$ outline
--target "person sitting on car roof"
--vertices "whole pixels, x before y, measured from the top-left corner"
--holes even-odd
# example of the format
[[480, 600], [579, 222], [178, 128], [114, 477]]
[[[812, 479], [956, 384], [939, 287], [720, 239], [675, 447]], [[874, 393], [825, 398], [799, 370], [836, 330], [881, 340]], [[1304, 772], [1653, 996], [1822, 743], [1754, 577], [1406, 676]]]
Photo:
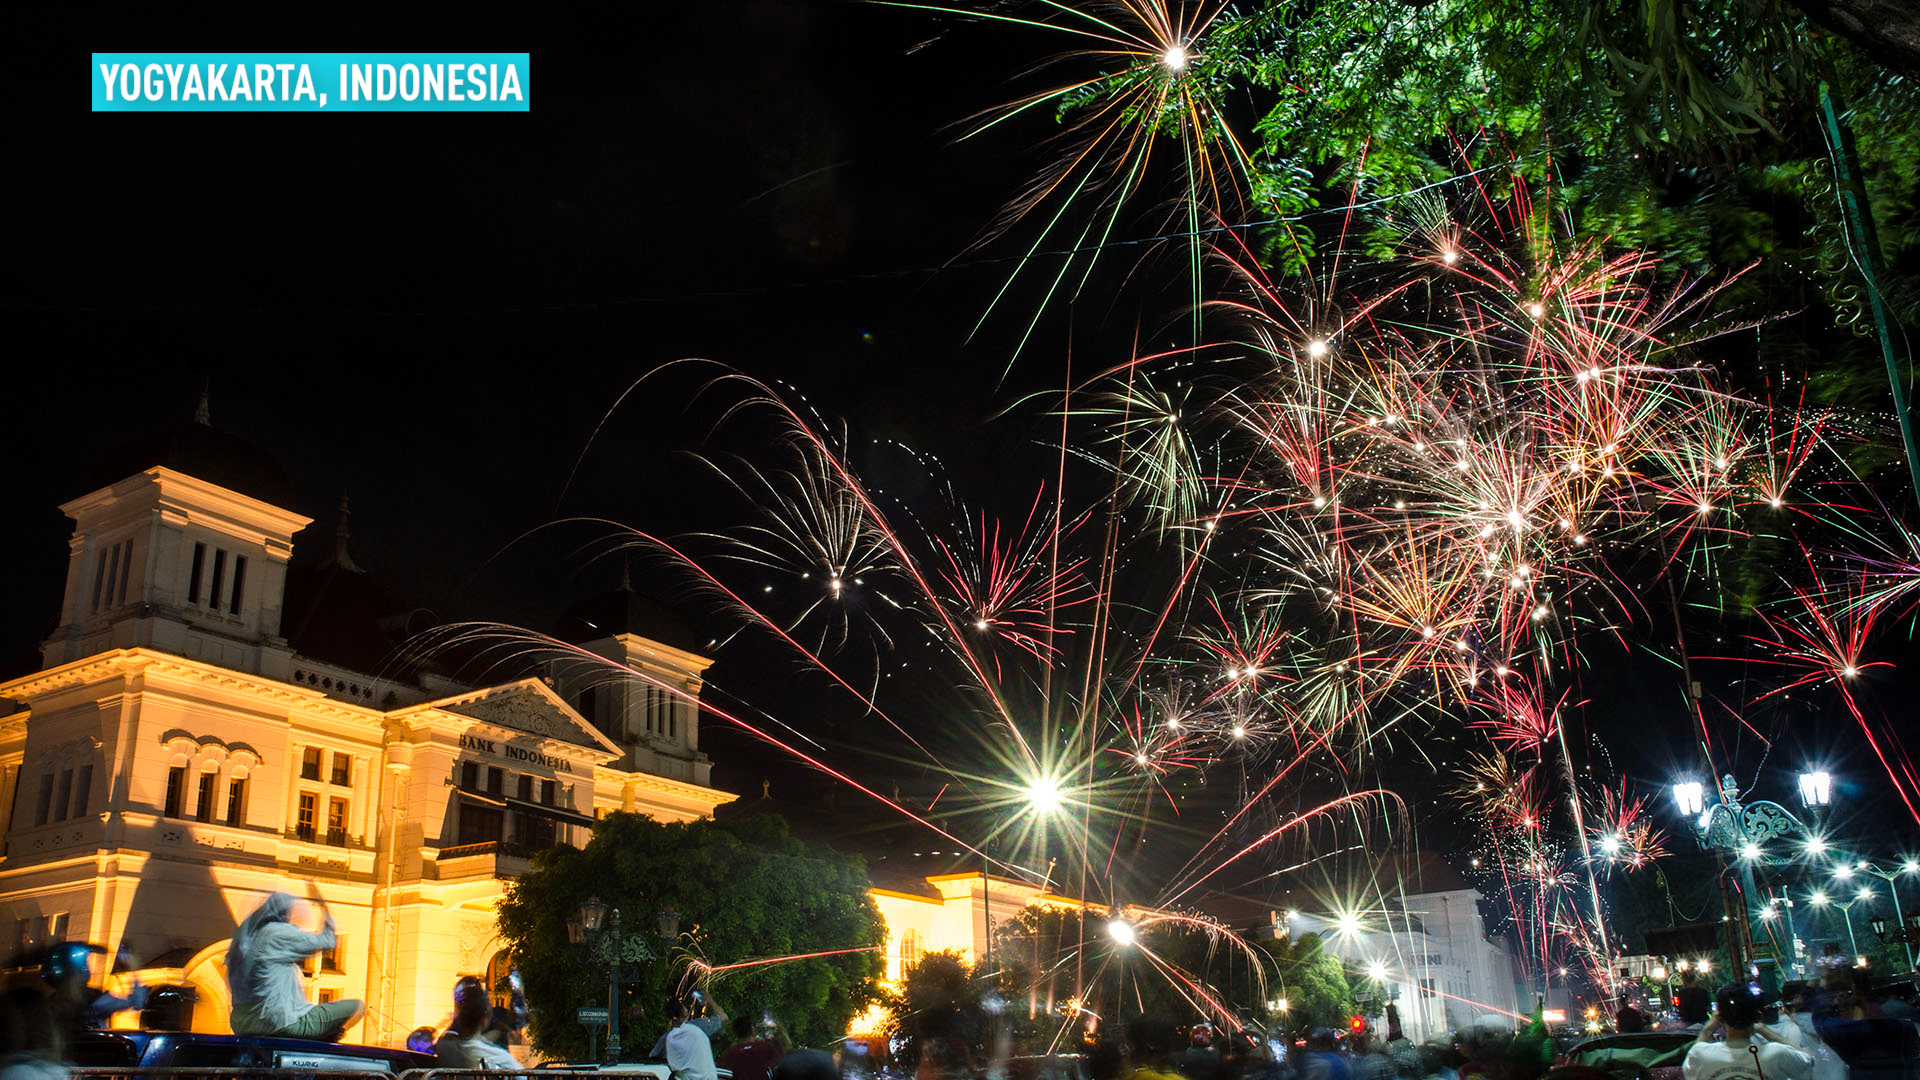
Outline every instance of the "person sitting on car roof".
[[316, 934], [301, 929], [292, 922], [297, 900], [285, 892], [274, 892], [240, 924], [232, 938], [226, 958], [228, 980], [233, 1002], [230, 1023], [235, 1034], [291, 1037], [336, 1042], [344, 1035], [345, 1029], [359, 1019], [365, 1007], [359, 999], [317, 1004], [308, 1003], [300, 965], [310, 956], [334, 947], [337, 941], [331, 916], [320, 903], [324, 927]]
[[492, 1000], [485, 984], [475, 976], [465, 976], [458, 980], [454, 989], [455, 1016], [451, 1025], [433, 1046], [440, 1068], [519, 1070], [520, 1064], [504, 1047], [486, 1037], [493, 1011]]

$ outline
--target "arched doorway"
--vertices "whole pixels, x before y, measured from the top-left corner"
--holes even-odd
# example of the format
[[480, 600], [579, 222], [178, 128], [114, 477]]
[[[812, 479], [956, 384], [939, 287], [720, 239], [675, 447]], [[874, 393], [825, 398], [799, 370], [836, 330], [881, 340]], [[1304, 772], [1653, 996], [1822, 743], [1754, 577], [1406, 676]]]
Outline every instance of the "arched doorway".
[[231, 998], [227, 983], [225, 957], [231, 941], [221, 940], [201, 949], [181, 967], [181, 978], [194, 988], [197, 995], [193, 1009], [191, 1029], [198, 1032], [227, 1033], [231, 1031], [230, 1022]]
[[488, 962], [484, 976], [495, 1006], [501, 1008], [510, 1008], [512, 1004], [508, 978], [512, 968], [511, 958], [508, 950], [503, 949], [495, 952]]

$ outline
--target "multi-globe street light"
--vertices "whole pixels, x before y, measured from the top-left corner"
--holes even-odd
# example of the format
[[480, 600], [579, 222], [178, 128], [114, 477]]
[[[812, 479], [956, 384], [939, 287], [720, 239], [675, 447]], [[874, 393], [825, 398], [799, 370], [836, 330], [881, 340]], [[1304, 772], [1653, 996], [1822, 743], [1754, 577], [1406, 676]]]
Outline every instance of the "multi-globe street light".
[[1815, 890], [1809, 897], [1810, 902], [1817, 910], [1835, 906], [1842, 911], [1849, 938], [1849, 944], [1852, 955], [1860, 956], [1854, 929], [1851, 923], [1850, 912], [1852, 907], [1859, 903], [1865, 902], [1870, 903], [1874, 896], [1874, 891], [1871, 886], [1864, 886], [1847, 901], [1836, 900], [1823, 890]]
[[[609, 907], [595, 895], [582, 902], [574, 915], [568, 919], [567, 928], [570, 942], [589, 956], [609, 966], [608, 1029], [606, 1048], [609, 1063], [617, 1063], [621, 1052], [619, 995], [623, 963], [646, 963], [662, 958], [647, 945], [644, 934], [633, 934], [622, 929], [620, 909]], [[670, 907], [656, 911], [656, 928], [662, 941], [669, 947], [678, 936], [681, 916], [678, 911]]]
[[[1894, 924], [1897, 928], [1909, 924], [1899, 897], [1899, 882], [1903, 877], [1910, 880], [1920, 877], [1920, 860], [1905, 857], [1897, 868], [1887, 868], [1862, 859], [1836, 868], [1835, 877], [1840, 877], [1839, 869], [1846, 868], [1850, 874], [1857, 873], [1879, 878], [1887, 882], [1894, 912]], [[1916, 970], [1913, 935], [1902, 931], [1900, 939], [1908, 970]], [[1886, 937], [1877, 930], [1879, 936]]]
[[[1721, 887], [1729, 921], [1728, 952], [1737, 972], [1750, 975], [1754, 961], [1749, 907], [1754, 896], [1753, 867], [1788, 861], [1768, 850], [1768, 842], [1798, 836], [1807, 854], [1818, 855], [1826, 846], [1820, 836], [1783, 806], [1765, 799], [1742, 803], [1737, 780], [1730, 774], [1723, 776], [1718, 790], [1710, 797], [1700, 780], [1681, 780], [1671, 788], [1678, 810], [1689, 822], [1700, 845], [1722, 859], [1731, 858], [1741, 875], [1742, 897], [1737, 906]], [[1831, 802], [1832, 775], [1823, 770], [1809, 770], [1800, 774], [1799, 785], [1803, 806], [1815, 814]]]

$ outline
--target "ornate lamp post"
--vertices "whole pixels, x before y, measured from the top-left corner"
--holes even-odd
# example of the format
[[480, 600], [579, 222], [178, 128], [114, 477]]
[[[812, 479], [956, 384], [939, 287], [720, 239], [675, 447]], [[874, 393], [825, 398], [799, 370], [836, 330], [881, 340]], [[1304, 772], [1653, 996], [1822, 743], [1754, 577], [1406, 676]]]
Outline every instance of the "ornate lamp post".
[[[1721, 856], [1734, 858], [1742, 876], [1742, 901], [1737, 905], [1726, 895], [1723, 881], [1723, 898], [1730, 920], [1728, 950], [1737, 972], [1744, 976], [1750, 972], [1753, 954], [1749, 908], [1754, 894], [1753, 866], [1787, 861], [1768, 852], [1767, 842], [1796, 835], [1808, 841], [1809, 849], [1817, 838], [1800, 820], [1779, 804], [1765, 800], [1742, 803], [1736, 779], [1730, 774], [1723, 776], [1716, 798], [1710, 799], [1699, 781], [1683, 781], [1672, 786], [1676, 805], [1690, 823], [1701, 846]], [[1831, 778], [1827, 773], [1804, 773], [1799, 780], [1804, 803], [1811, 808], [1830, 802]]]
[[1810, 901], [1815, 908], [1837, 907], [1842, 911], [1845, 924], [1849, 937], [1850, 950], [1856, 957], [1860, 955], [1854, 930], [1851, 923], [1850, 910], [1857, 903], [1870, 902], [1875, 894], [1870, 886], [1861, 888], [1853, 899], [1842, 902], [1832, 899], [1823, 891], [1816, 891], [1811, 894]]
[[[609, 969], [607, 1062], [617, 1064], [621, 1050], [619, 997], [623, 964], [645, 964], [662, 958], [648, 944], [644, 934], [629, 934], [622, 929], [620, 909], [610, 908], [595, 895], [585, 900], [567, 924], [570, 942], [594, 961], [606, 964]], [[657, 928], [663, 941], [669, 945], [678, 935], [679, 913], [670, 907], [657, 912]]]
[[1899, 879], [1920, 875], [1920, 860], [1906, 858], [1897, 868], [1891, 869], [1862, 860], [1852, 864], [1852, 871], [1880, 878], [1887, 882], [1894, 912], [1893, 924], [1896, 937], [1901, 943], [1908, 970], [1915, 971], [1914, 939], [1904, 927], [1909, 927], [1911, 922], [1904, 913], [1899, 896]]

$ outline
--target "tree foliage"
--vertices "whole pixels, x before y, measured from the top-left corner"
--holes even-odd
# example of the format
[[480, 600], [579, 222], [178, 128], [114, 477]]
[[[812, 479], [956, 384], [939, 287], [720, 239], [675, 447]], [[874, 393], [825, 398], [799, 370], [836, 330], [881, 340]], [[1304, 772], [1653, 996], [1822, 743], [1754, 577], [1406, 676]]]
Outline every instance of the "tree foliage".
[[983, 1044], [989, 1029], [988, 1018], [982, 1006], [984, 986], [964, 959], [954, 951], [935, 951], [924, 954], [920, 960], [903, 972], [900, 988], [887, 1001], [890, 1029], [899, 1039], [898, 1065], [911, 1073], [919, 1060], [920, 1033], [937, 1017], [939, 1032], [959, 1039], [971, 1047]]
[[[1470, 168], [1516, 167], [1531, 180], [1551, 180], [1581, 233], [1660, 253], [1675, 270], [1735, 269], [1754, 259], [1785, 257], [1781, 274], [1762, 274], [1769, 291], [1805, 291], [1799, 276], [1814, 273], [1843, 320], [1858, 321], [1861, 297], [1841, 236], [1825, 135], [1819, 123], [1819, 87], [1830, 82], [1849, 103], [1888, 258], [1900, 265], [1914, 258], [1920, 227], [1913, 210], [1914, 156], [1920, 150], [1920, 107], [1910, 80], [1885, 70], [1777, 0], [1679, 0], [1576, 2], [1569, 0], [1357, 0], [1341, 4], [1270, 3], [1218, 26], [1208, 57], [1248, 91], [1260, 150], [1248, 177], [1261, 205], [1291, 217], [1354, 188], [1362, 198], [1392, 198]], [[1293, 231], [1279, 249], [1304, 254], [1329, 238]], [[1903, 274], [1896, 303], [1909, 319], [1919, 296]]]
[[534, 1006], [531, 1036], [542, 1052], [575, 1060], [585, 1056], [588, 1037], [575, 1020], [576, 1008], [606, 1003], [608, 978], [605, 966], [569, 947], [566, 922], [590, 895], [621, 911], [625, 929], [659, 950], [655, 913], [669, 907], [681, 913], [681, 935], [667, 960], [625, 965], [621, 1000], [624, 1058], [643, 1057], [665, 1025], [663, 1007], [669, 994], [702, 982], [698, 961], [718, 965], [832, 950], [874, 949], [752, 967], [705, 977], [713, 996], [731, 1010], [772, 1010], [801, 1044], [823, 1042], [847, 1030], [849, 1020], [875, 999], [875, 983], [883, 968], [884, 925], [867, 892], [870, 884], [860, 859], [812, 847], [789, 835], [784, 821], [771, 816], [721, 822], [661, 823], [637, 814], [614, 813], [598, 823], [586, 849], [556, 848], [537, 856], [531, 871], [512, 884], [500, 905], [499, 923]]
[[1286, 997], [1290, 1006], [1284, 1022], [1291, 1028], [1310, 1026], [1340, 1026], [1358, 1008], [1343, 962], [1325, 950], [1319, 935], [1310, 933], [1276, 944], [1274, 952], [1280, 983], [1275, 995]]
[[[1765, 325], [1736, 350], [1749, 370], [1738, 389], [1758, 395], [1781, 389], [1778, 371], [1816, 370], [1809, 402], [1885, 406], [1884, 379], [1867, 309], [1858, 242], [1843, 229], [1820, 93], [1832, 86], [1853, 130], [1883, 249], [1882, 285], [1900, 322], [1920, 314], [1920, 98], [1912, 78], [1884, 66], [1783, 0], [1285, 0], [1223, 8], [1187, 47], [1193, 56], [1176, 77], [1208, 104], [1201, 120], [1154, 116], [1133, 123], [1219, 151], [1189, 153], [1188, 160], [1232, 159], [1250, 200], [1221, 210], [1230, 225], [1264, 228], [1260, 249], [1269, 264], [1294, 271], [1322, 265], [1336, 246], [1361, 244], [1378, 256], [1397, 257], [1423, 206], [1417, 195], [1471, 173], [1495, 200], [1514, 172], [1544, 194], [1535, 210], [1566, 220], [1572, 234], [1658, 254], [1667, 274], [1716, 277], [1752, 266], [1723, 300]], [[1061, 99], [1067, 123], [1099, 116], [1154, 67], [1122, 53], [1126, 66], [1080, 81]], [[1087, 64], [1115, 64], [1097, 52]]]

